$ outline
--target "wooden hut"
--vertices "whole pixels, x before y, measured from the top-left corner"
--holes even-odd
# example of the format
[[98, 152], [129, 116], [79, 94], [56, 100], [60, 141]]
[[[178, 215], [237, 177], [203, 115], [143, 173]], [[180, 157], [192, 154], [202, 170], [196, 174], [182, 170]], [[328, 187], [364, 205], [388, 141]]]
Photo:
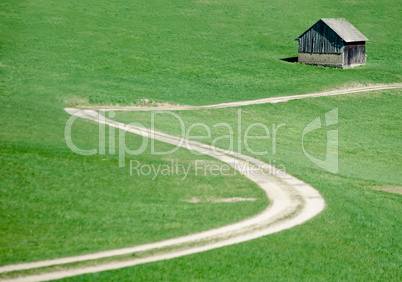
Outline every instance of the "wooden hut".
[[358, 30], [344, 18], [324, 18], [317, 22], [296, 39], [299, 43], [298, 52], [298, 61], [301, 63], [325, 66], [332, 66], [346, 68], [354, 67], [355, 66], [365, 64], [366, 60], [365, 47], [365, 42], [369, 40]]

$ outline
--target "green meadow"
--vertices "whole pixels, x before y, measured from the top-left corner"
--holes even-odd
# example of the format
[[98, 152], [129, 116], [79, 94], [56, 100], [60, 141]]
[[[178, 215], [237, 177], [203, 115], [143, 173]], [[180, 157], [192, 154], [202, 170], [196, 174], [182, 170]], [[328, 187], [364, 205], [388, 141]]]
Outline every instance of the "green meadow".
[[[164, 273], [163, 278], [171, 281], [180, 276], [210, 280], [220, 277], [243, 280], [252, 279], [263, 280], [267, 277], [277, 280], [292, 280], [296, 277], [305, 279], [372, 280], [379, 278], [397, 280], [401, 273], [400, 265], [401, 259], [400, 247], [401, 231], [401, 195], [387, 192], [391, 187], [401, 187], [402, 178], [399, 172], [402, 159], [400, 148], [400, 140], [402, 129], [400, 106], [402, 102], [400, 91], [392, 90], [332, 97], [312, 98], [282, 103], [250, 106], [241, 108], [242, 121], [241, 126], [242, 141], [241, 148], [242, 153], [251, 155], [266, 151], [269, 153], [257, 157], [280, 168], [312, 185], [320, 191], [327, 203], [326, 209], [314, 219], [303, 225], [284, 232], [242, 244], [172, 261], [160, 262], [150, 265], [136, 266], [134, 274], [130, 268], [86, 277], [91, 278], [133, 277], [137, 279], [152, 280]], [[217, 137], [228, 135], [228, 129], [213, 126], [221, 121], [225, 121], [234, 129], [233, 148], [238, 148], [237, 140], [239, 108], [231, 109], [191, 111], [176, 112], [182, 119], [186, 129], [202, 119], [206, 126], [212, 130], [211, 138], [207, 137], [205, 127], [196, 127], [190, 132], [194, 139], [204, 138], [203, 142], [211, 144]], [[318, 117], [324, 119], [324, 113], [338, 108], [339, 122], [336, 126], [324, 127], [304, 136], [304, 147], [307, 152], [325, 160], [326, 130], [337, 129], [339, 137], [339, 173], [333, 174], [325, 171], [308, 160], [302, 149], [302, 133], [307, 124]], [[180, 135], [182, 131], [176, 118], [167, 113], [155, 119], [155, 129]], [[249, 139], [246, 146], [244, 139], [248, 127], [258, 122], [264, 123], [270, 132], [270, 139]], [[117, 112], [118, 119], [127, 123], [140, 120], [150, 127], [151, 113], [130, 112]], [[265, 136], [266, 132], [258, 126], [249, 131], [250, 136]], [[220, 148], [230, 149], [230, 137], [218, 144]], [[272, 124], [277, 128], [275, 150], [272, 146], [273, 138]], [[196, 265], [195, 270], [183, 270], [187, 264]], [[211, 262], [208, 257], [217, 258]]]
[[[255, 184], [239, 175], [224, 177], [209, 175], [201, 177], [192, 169], [184, 180], [182, 174], [165, 177], [130, 174], [130, 161], [151, 165], [169, 165], [173, 159], [183, 166], [199, 161], [220, 164], [209, 157], [195, 156], [183, 148], [165, 156], [153, 155], [149, 148], [140, 155], [126, 157], [125, 167], [119, 167], [117, 130], [111, 144], [107, 133], [106, 151], [87, 156], [76, 154], [65, 144], [64, 129], [69, 116], [62, 108], [83, 105], [142, 105], [145, 98], [159, 103], [199, 105], [299, 94], [364, 85], [401, 83], [400, 17], [398, 1], [314, 1], [205, 0], [195, 1], [102, 1], [3, 0], [0, 4], [0, 148], [0, 265], [82, 254], [152, 242], [208, 229], [244, 219], [264, 209], [269, 202]], [[275, 164], [319, 190], [327, 204], [326, 209], [313, 220], [292, 229], [244, 243], [176, 259], [66, 279], [76, 281], [145, 280], [399, 280], [401, 276], [401, 194], [386, 191], [400, 191], [402, 155], [400, 145], [402, 126], [400, 109], [402, 105], [400, 89], [300, 100], [283, 103], [242, 107], [242, 135], [250, 124], [258, 122], [269, 126], [284, 124], [278, 131], [274, 151], [271, 140], [250, 139], [249, 146], [255, 152], [268, 150], [268, 154], [260, 156], [237, 144], [237, 121], [239, 108], [176, 112], [188, 127], [199, 121], [212, 128], [212, 136], [201, 141], [207, 143], [227, 132], [224, 128], [214, 128], [215, 123], [224, 122], [234, 127], [234, 149]], [[345, 17], [370, 39], [366, 49], [368, 60], [366, 65], [347, 70], [309, 66], [280, 60], [297, 56], [297, 37], [321, 17]], [[303, 152], [301, 140], [303, 130], [308, 123], [337, 107], [339, 112], [339, 123], [329, 129], [339, 130], [339, 173], [332, 174], [321, 169], [309, 161]], [[77, 120], [73, 126], [73, 142], [82, 149], [99, 149], [99, 126], [91, 121]], [[325, 159], [326, 127], [305, 136], [305, 149], [314, 156]], [[183, 201], [195, 197], [255, 197], [255, 202], [193, 204]], [[180, 135], [177, 119], [167, 115], [159, 115], [154, 126], [157, 130]], [[116, 120], [151, 125], [150, 113], [117, 112]], [[142, 137], [126, 134], [127, 147], [136, 148], [143, 141]], [[217, 145], [222, 148], [230, 147], [229, 140], [222, 139]], [[156, 142], [159, 150], [171, 150], [172, 146]], [[199, 127], [193, 130], [194, 135], [204, 136], [205, 132]], [[263, 133], [256, 128], [250, 134], [259, 135]]]

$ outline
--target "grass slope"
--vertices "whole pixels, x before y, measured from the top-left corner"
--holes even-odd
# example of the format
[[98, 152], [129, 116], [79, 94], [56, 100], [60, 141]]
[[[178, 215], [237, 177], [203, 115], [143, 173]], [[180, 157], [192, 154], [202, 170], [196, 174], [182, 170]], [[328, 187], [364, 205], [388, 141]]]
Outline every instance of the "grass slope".
[[[232, 280], [292, 280], [296, 279], [315, 280], [398, 280], [401, 275], [401, 213], [402, 195], [376, 191], [372, 187], [392, 186], [402, 187], [402, 179], [399, 172], [402, 159], [400, 147], [400, 134], [402, 130], [400, 107], [402, 100], [400, 92], [395, 90], [335, 97], [315, 98], [270, 105], [257, 105], [243, 108], [242, 135], [250, 123], [261, 122], [266, 125], [286, 123], [277, 133], [277, 152], [258, 157], [265, 161], [285, 166], [287, 172], [309, 183], [319, 190], [326, 201], [327, 207], [319, 216], [301, 226], [249, 242], [182, 258], [113, 271], [81, 276], [66, 281], [107, 280], [113, 279], [126, 280], [213, 280], [217, 279]], [[324, 171], [309, 161], [303, 153], [300, 139], [304, 128], [310, 121], [337, 107], [339, 111], [339, 124], [335, 127], [323, 128], [305, 136], [306, 150], [314, 156], [325, 158], [326, 129], [337, 129], [339, 133], [339, 173], [333, 174]], [[179, 112], [186, 124], [193, 124], [201, 119], [211, 128], [218, 122], [223, 121], [231, 123], [236, 133], [235, 118], [237, 114], [234, 109]], [[120, 120], [149, 121], [148, 113], [134, 113], [122, 112], [117, 115]], [[271, 141], [254, 139], [249, 142], [249, 147], [256, 151], [271, 150]], [[168, 132], [180, 133], [176, 124], [161, 117], [157, 125]], [[228, 134], [214, 130], [211, 138]], [[192, 135], [204, 136], [206, 131], [198, 129]], [[243, 144], [242, 151], [249, 154]], [[263, 134], [254, 130], [255, 135]], [[227, 149], [228, 143], [221, 146]]]
[[[20, 140], [13, 144], [3, 144], [0, 151], [1, 167], [0, 244], [0, 255], [2, 264], [37, 260], [91, 252], [145, 243], [183, 235], [216, 227], [253, 215], [268, 205], [264, 194], [253, 182], [233, 173], [226, 177], [218, 177], [208, 173], [204, 176], [200, 171], [195, 171], [195, 160], [212, 164], [221, 164], [208, 157], [195, 156], [184, 150], [162, 156], [153, 156], [149, 149], [140, 155], [128, 157], [124, 168], [120, 168], [117, 155], [105, 155], [83, 156], [72, 153], [64, 144], [64, 140], [50, 139], [43, 142], [39, 133], [33, 130], [32, 134], [19, 133]], [[78, 120], [74, 127], [73, 139], [80, 148], [91, 148], [98, 144], [97, 125]], [[258, 201], [227, 204], [192, 204], [181, 201], [194, 197], [256, 197]], [[157, 175], [145, 167], [142, 174], [133, 169], [130, 176], [130, 160], [139, 162], [140, 166], [169, 167], [169, 176]], [[127, 147], [134, 148], [143, 141], [138, 136], [127, 136]], [[186, 178], [182, 168], [176, 173], [171, 161], [187, 168], [191, 166], [189, 174]], [[157, 144], [158, 148], [167, 151], [173, 149], [169, 145]], [[63, 129], [53, 129], [63, 137]]]
[[[239, 203], [232, 206], [220, 205], [218, 210], [228, 216], [216, 218], [217, 206], [192, 206], [177, 200], [194, 194], [203, 195], [204, 188], [215, 195], [233, 196], [231, 191], [222, 192], [221, 188], [240, 183], [243, 194], [261, 196], [252, 184], [240, 178], [227, 179], [190, 177], [187, 181], [195, 188], [189, 193], [177, 186], [178, 178], [160, 179], [151, 183], [148, 178], [129, 178], [127, 170], [117, 168], [117, 155], [79, 156], [70, 151], [64, 140], [64, 127], [68, 117], [62, 107], [80, 104], [134, 104], [144, 98], [164, 102], [199, 105], [302, 93], [358, 84], [400, 82], [400, 22], [398, 1], [325, 1], [317, 5], [315, 1], [160, 1], [99, 1], [4, 0], [0, 4], [0, 121], [1, 264], [75, 254], [169, 237], [233, 221], [258, 211], [267, 203], [262, 198], [257, 204]], [[245, 278], [254, 277], [247, 267], [231, 274], [233, 266], [250, 266], [257, 271], [256, 277], [279, 276], [315, 278], [349, 278], [366, 270], [369, 278], [378, 274], [395, 275], [394, 267], [400, 261], [399, 252], [390, 254], [398, 240], [393, 230], [397, 227], [400, 196], [355, 187], [347, 190], [354, 179], [366, 179], [359, 184], [382, 185], [401, 185], [395, 177], [399, 156], [385, 157], [398, 142], [389, 138], [398, 134], [394, 126], [398, 116], [394, 107], [402, 103], [393, 96], [391, 105], [380, 99], [385, 114], [392, 108], [394, 115], [375, 119], [370, 110], [365, 116], [372, 122], [364, 128], [349, 125], [339, 132], [349, 146], [343, 160], [348, 172], [332, 178], [311, 166], [294, 147], [293, 140], [281, 140], [277, 158], [286, 165], [287, 170], [319, 188], [330, 201], [328, 211], [317, 220], [283, 234], [245, 244], [177, 260], [142, 266], [136, 270], [140, 278], [160, 275], [159, 269], [171, 268], [171, 279], [230, 277], [236, 273]], [[294, 39], [321, 17], [345, 17], [371, 40], [367, 47], [368, 61], [366, 66], [348, 70], [324, 68], [288, 63], [279, 59], [296, 56], [297, 45]], [[74, 128], [74, 141], [87, 149], [98, 145], [98, 127], [90, 122], [78, 121]], [[276, 114], [286, 113], [288, 117], [301, 119], [298, 125], [319, 113], [303, 102], [299, 102], [300, 111], [287, 111], [288, 103], [280, 105]], [[268, 114], [264, 109], [274, 110], [274, 108], [248, 108], [253, 114], [252, 120], [263, 121]], [[164, 164], [169, 160], [145, 154], [137, 157], [142, 162]], [[186, 151], [168, 157], [187, 163], [195, 160]], [[220, 120], [230, 122], [237, 111], [228, 109], [220, 112]], [[388, 163], [391, 170], [377, 169], [374, 160]], [[334, 100], [321, 100], [320, 109], [330, 109]], [[360, 118], [354, 108], [349, 108], [347, 119]], [[133, 147], [139, 143], [139, 137], [128, 137]], [[387, 141], [371, 136], [380, 131]], [[263, 258], [255, 254], [267, 252], [270, 257]], [[341, 220], [330, 221], [339, 211]], [[207, 258], [211, 254], [217, 258], [218, 264]], [[372, 153], [366, 153], [373, 145], [378, 149]], [[210, 118], [201, 114], [198, 121]], [[368, 108], [375, 108], [378, 102], [373, 102]], [[187, 212], [177, 215], [176, 211], [181, 209]], [[129, 270], [120, 275], [133, 275]], [[360, 110], [360, 102], [352, 102]], [[295, 251], [283, 254], [287, 248]], [[185, 268], [186, 260], [192, 267]], [[201, 218], [194, 223], [192, 217]], [[371, 268], [364, 268], [367, 261]]]
[[[74, 0], [62, 3], [53, 1], [16, 1], [6, 0], [1, 3], [2, 27], [2, 55], [1, 66], [5, 82], [3, 95], [22, 101], [36, 101], [41, 104], [59, 105], [81, 103], [110, 103], [131, 104], [142, 98], [188, 104], [201, 104], [245, 100], [278, 95], [303, 93], [325, 89], [331, 89], [340, 85], [359, 83], [384, 83], [400, 81], [399, 14], [395, 6], [399, 3], [392, 0], [377, 2], [372, 0], [362, 2], [326, 1], [317, 6], [315, 1], [210, 1], [98, 1], [80, 1]], [[297, 56], [297, 43], [294, 39], [321, 17], [345, 17], [366, 35], [372, 41], [367, 45], [368, 62], [366, 66], [351, 70], [320, 68], [284, 62], [279, 59]]]

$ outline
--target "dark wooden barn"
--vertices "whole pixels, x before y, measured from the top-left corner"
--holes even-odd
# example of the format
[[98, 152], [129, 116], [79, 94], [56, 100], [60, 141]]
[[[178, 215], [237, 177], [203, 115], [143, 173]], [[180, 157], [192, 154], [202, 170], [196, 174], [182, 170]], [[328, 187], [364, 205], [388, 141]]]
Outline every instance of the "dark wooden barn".
[[354, 67], [355, 66], [365, 64], [366, 60], [365, 47], [365, 42], [369, 40], [358, 30], [344, 18], [324, 18], [326, 19], [321, 19], [296, 39], [299, 43], [298, 54], [298, 61], [302, 63], [325, 66], [332, 66], [346, 68]]

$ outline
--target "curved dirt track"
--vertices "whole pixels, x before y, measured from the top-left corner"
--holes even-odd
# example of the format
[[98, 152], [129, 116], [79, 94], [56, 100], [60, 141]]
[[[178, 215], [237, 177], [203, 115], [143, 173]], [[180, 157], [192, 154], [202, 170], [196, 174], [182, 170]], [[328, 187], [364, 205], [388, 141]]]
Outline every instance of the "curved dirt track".
[[110, 106], [78, 107], [81, 109], [90, 109], [94, 110], [101, 109], [107, 111], [152, 111], [156, 110], [161, 111], [172, 111], [191, 110], [212, 109], [216, 109], [232, 107], [237, 107], [251, 105], [271, 103], [271, 104], [275, 103], [286, 102], [292, 100], [296, 100], [301, 99], [328, 96], [332, 96], [357, 93], [381, 90], [393, 89], [402, 88], [402, 84], [389, 84], [387, 85], [377, 85], [365, 86], [339, 90], [335, 90], [323, 92], [288, 96], [266, 98], [254, 100], [234, 102], [216, 104], [212, 105], [196, 106], [160, 106], [156, 107], [146, 106], [142, 107], [134, 106], [124, 106], [120, 107]]
[[227, 151], [204, 144], [155, 131], [127, 125], [108, 119], [93, 110], [85, 110], [65, 109], [71, 114], [83, 118], [110, 125], [129, 132], [181, 147], [208, 155], [228, 164], [239, 171], [245, 176], [259, 185], [266, 193], [271, 202], [268, 208], [261, 213], [253, 217], [231, 225], [164, 241], [127, 248], [108, 251], [87, 255], [22, 264], [5, 266], [0, 268], [0, 272], [16, 271], [51, 266], [124, 255], [148, 251], [158, 251], [146, 257], [117, 262], [105, 263], [94, 266], [84, 267], [18, 278], [10, 281], [40, 281], [56, 279], [83, 274], [114, 269], [191, 254], [246, 241], [286, 229], [302, 223], [313, 217], [324, 209], [326, 203], [317, 191], [307, 184], [256, 159], [235, 152]]
[[[83, 261], [87, 261], [144, 252], [143, 257], [115, 262], [101, 262], [93, 266], [78, 267], [69, 269], [11, 279], [8, 281], [43, 281], [121, 268], [161, 260], [169, 259], [238, 243], [250, 240], [287, 229], [305, 222], [320, 213], [325, 208], [325, 201], [314, 188], [298, 179], [278, 170], [262, 161], [231, 151], [226, 151], [201, 143], [147, 129], [126, 125], [106, 118], [93, 110], [73, 109], [64, 109], [71, 115], [116, 127], [129, 132], [205, 154], [228, 164], [259, 185], [265, 192], [270, 201], [270, 206], [261, 213], [253, 217], [231, 225], [181, 237], [133, 247], [101, 252], [85, 255], [28, 263], [11, 265], [0, 267], [0, 273], [59, 265]], [[287, 100], [285, 96], [278, 100], [267, 101], [273, 98], [235, 103], [228, 103], [234, 106], [239, 106], [264, 103], [274, 103], [303, 98], [345, 94], [341, 93], [327, 92], [329, 95], [307, 94], [297, 98], [290, 96]], [[401, 88], [402, 85], [391, 85], [374, 87], [356, 90], [347, 90], [352, 93], [394, 88]], [[220, 108], [227, 104], [197, 107], [197, 109], [206, 108]], [[151, 110], [160, 110], [158, 107]], [[121, 110], [114, 108], [109, 110]], [[177, 110], [170, 108], [166, 110]]]

